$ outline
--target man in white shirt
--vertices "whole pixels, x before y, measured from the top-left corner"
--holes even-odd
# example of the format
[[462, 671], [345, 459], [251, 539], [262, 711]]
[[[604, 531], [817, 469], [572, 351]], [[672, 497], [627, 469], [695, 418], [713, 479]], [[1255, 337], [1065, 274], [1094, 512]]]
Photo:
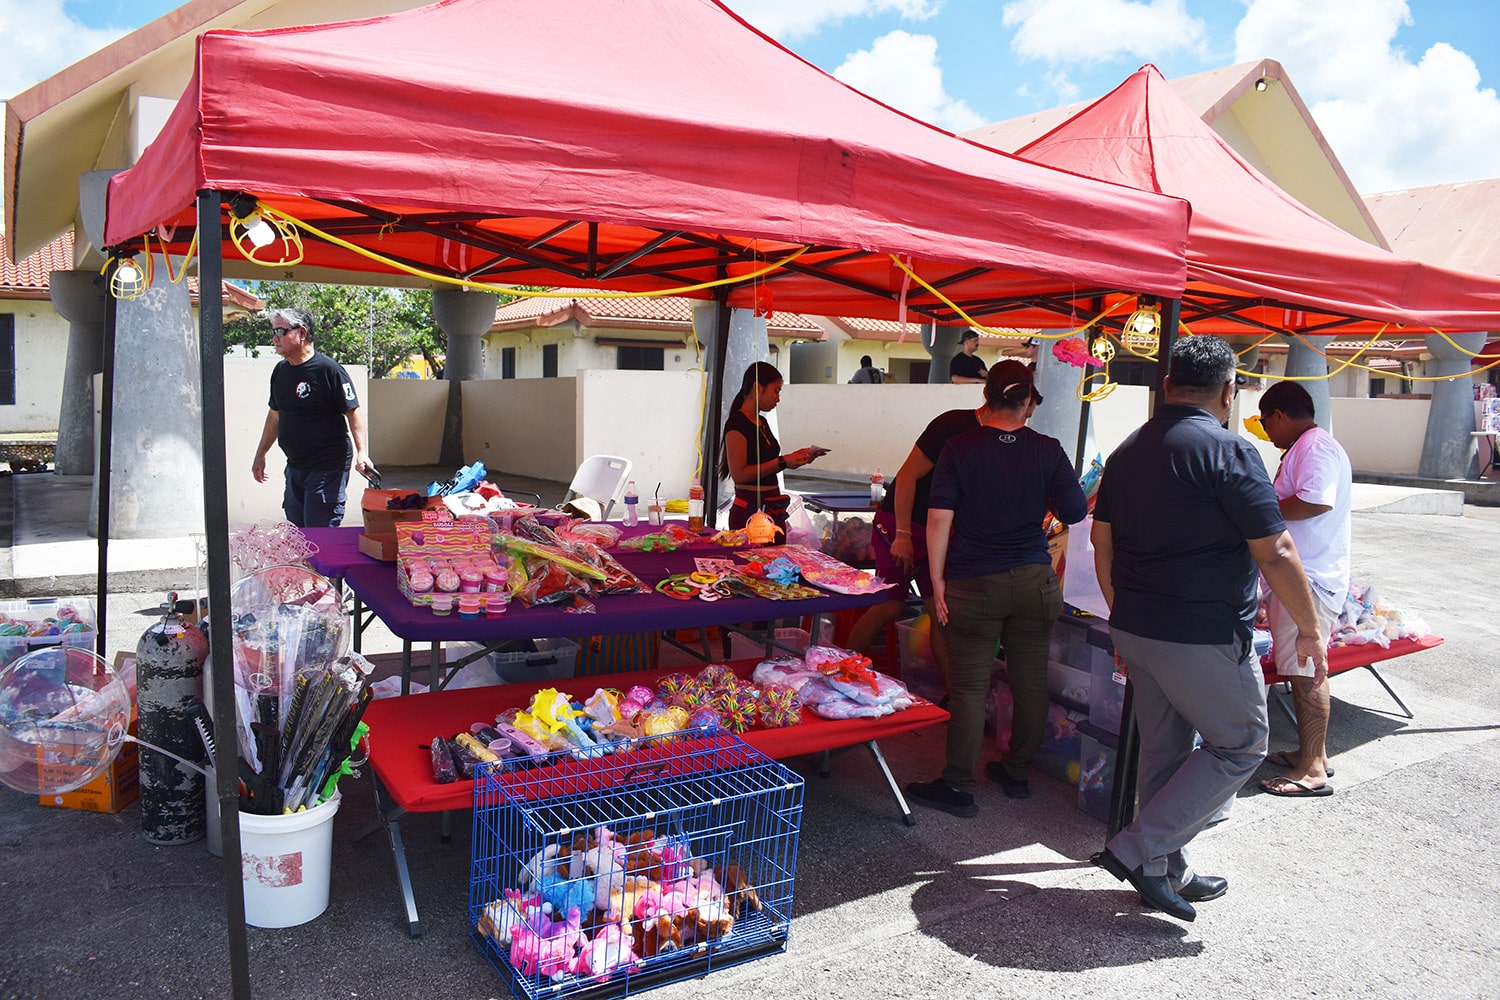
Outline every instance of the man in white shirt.
[[[1283, 381], [1272, 385], [1258, 401], [1263, 426], [1272, 443], [1285, 451], [1274, 484], [1284, 521], [1302, 560], [1324, 635], [1331, 635], [1345, 603], [1350, 573], [1352, 470], [1346, 452], [1332, 435], [1315, 423], [1312, 397], [1297, 382]], [[1274, 752], [1266, 758], [1287, 768], [1287, 773], [1260, 782], [1266, 792], [1287, 797], [1319, 797], [1333, 794], [1325, 746], [1330, 704], [1328, 688], [1297, 655], [1294, 646], [1297, 628], [1273, 593], [1267, 599], [1277, 672], [1290, 679], [1298, 725], [1299, 747], [1296, 751]]]

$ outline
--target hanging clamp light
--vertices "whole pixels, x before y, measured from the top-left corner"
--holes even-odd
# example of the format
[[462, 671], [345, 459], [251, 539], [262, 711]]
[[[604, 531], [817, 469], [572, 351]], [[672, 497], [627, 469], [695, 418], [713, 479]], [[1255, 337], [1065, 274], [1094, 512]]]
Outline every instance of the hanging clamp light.
[[101, 270], [101, 274], [108, 273], [109, 293], [118, 300], [131, 300], [139, 297], [150, 287], [151, 281], [150, 275], [137, 264], [132, 256], [120, 251], [110, 256]]
[[[303, 248], [300, 236], [293, 227], [259, 202], [255, 196], [242, 192], [232, 196], [228, 202], [231, 217], [230, 226], [230, 240], [243, 257], [252, 262], [266, 266], [279, 266], [298, 263], [303, 259]], [[277, 259], [267, 260], [257, 255], [279, 241], [283, 251]]]

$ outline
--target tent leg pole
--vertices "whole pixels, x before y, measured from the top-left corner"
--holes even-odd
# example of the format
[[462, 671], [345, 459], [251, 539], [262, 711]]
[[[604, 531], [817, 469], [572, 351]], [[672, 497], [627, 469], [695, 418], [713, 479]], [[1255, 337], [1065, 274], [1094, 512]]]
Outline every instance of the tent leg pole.
[[[100, 439], [98, 443], [97, 481], [98, 507], [96, 519], [97, 545], [96, 654], [107, 658], [108, 541], [110, 536], [112, 427], [114, 376], [116, 357], [116, 338], [118, 303], [114, 295], [106, 293], [100, 411]], [[113, 278], [113, 267], [105, 282]]]
[[703, 457], [704, 467], [700, 470], [701, 480], [705, 490], [705, 515], [711, 527], [717, 527], [720, 479], [717, 471], [723, 444], [719, 417], [723, 404], [723, 384], [730, 329], [730, 312], [727, 302], [727, 292], [718, 288], [715, 295], [715, 316], [714, 347], [711, 368], [704, 376], [709, 379], [707, 408], [703, 416]]
[[214, 731], [222, 735], [215, 745], [216, 791], [219, 803], [227, 933], [234, 1000], [247, 1000], [251, 997], [242, 869], [237, 782], [239, 752], [236, 738], [229, 565], [225, 403], [222, 279], [221, 195], [205, 189], [197, 194], [197, 219], [200, 246], [199, 273], [200, 284], [199, 337], [205, 533], [207, 555]]

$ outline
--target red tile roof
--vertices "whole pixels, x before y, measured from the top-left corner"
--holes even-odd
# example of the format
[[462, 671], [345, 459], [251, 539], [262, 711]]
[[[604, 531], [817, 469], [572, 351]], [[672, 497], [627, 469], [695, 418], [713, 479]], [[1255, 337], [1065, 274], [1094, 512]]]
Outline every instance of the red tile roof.
[[[554, 326], [576, 320], [584, 327], [671, 328], [685, 327], [691, 324], [694, 299], [680, 296], [624, 297], [595, 297], [591, 290], [558, 288], [554, 292], [566, 293], [569, 297], [524, 297], [497, 307], [493, 330], [510, 330]], [[776, 311], [768, 319], [768, 327], [779, 336], [795, 336], [821, 340], [823, 330], [804, 315]]]
[[51, 270], [72, 270], [74, 240], [71, 230], [18, 263], [10, 262], [8, 253], [0, 252], [0, 294], [5, 294], [9, 297], [46, 298], [49, 291], [49, 277]]
[[[57, 270], [70, 270], [74, 268], [74, 232], [69, 230], [17, 264], [11, 261], [0, 247], [0, 298], [25, 299], [47, 299], [50, 293], [50, 272]], [[265, 302], [238, 285], [225, 281], [223, 287], [226, 313], [251, 312], [263, 310], [266, 306]], [[195, 303], [198, 298], [198, 279], [191, 276], [188, 280], [190, 296]]]

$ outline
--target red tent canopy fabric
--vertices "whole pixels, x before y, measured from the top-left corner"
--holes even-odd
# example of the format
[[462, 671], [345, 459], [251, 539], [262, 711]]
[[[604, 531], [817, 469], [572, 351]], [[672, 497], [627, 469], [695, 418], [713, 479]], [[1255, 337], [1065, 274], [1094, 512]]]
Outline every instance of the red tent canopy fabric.
[[[807, 246], [801, 257], [764, 280], [778, 310], [893, 318], [906, 276], [887, 255], [909, 256], [917, 273], [982, 318], [1033, 319], [1068, 311], [1058, 300], [1103, 289], [1177, 296], [1182, 291], [1188, 207], [1182, 202], [1037, 166], [926, 125], [856, 92], [791, 53], [712, 0], [446, 0], [431, 6], [361, 21], [261, 31], [212, 31], [200, 37], [192, 81], [162, 131], [134, 167], [110, 181], [105, 243], [134, 248], [151, 229], [183, 252], [194, 227], [193, 198], [197, 190], [242, 191], [351, 242], [428, 271], [498, 282], [655, 290], [748, 271]], [[306, 267], [375, 272], [389, 269], [326, 241], [307, 240]], [[921, 315], [952, 317], [933, 296], [911, 282], [907, 303]], [[741, 286], [730, 304], [751, 305], [756, 290]]]
[[1043, 136], [1015, 151], [1022, 158], [1089, 176], [1188, 199], [1193, 208], [1188, 247], [1189, 286], [1183, 302], [1183, 319], [1197, 332], [1246, 333], [1248, 324], [1305, 332], [1375, 333], [1385, 324], [1405, 324], [1414, 335], [1433, 327], [1446, 331], [1500, 330], [1500, 276], [1464, 273], [1413, 261], [1360, 240], [1302, 205], [1246, 162], [1186, 105], [1154, 66], [1146, 65], [1104, 97]]

